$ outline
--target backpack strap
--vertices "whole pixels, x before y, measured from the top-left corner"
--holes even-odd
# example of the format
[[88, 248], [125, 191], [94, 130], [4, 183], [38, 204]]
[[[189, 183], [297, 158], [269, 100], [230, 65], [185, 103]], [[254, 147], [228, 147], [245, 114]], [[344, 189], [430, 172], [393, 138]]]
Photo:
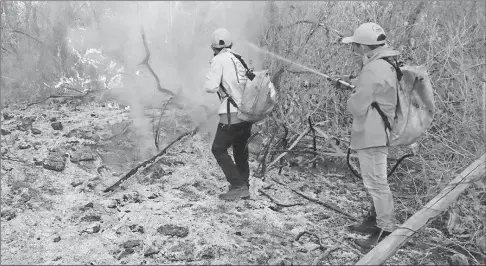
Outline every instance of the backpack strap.
[[245, 73], [248, 79], [253, 80], [255, 76], [255, 75], [251, 69], [249, 69], [246, 63], [241, 56], [241, 55], [236, 54], [232, 52], [231, 52], [235, 57], [236, 58], [239, 60], [246, 70], [246, 73]]
[[[232, 97], [227, 91], [221, 83], [220, 85], [220, 89], [226, 94], [227, 100], [227, 116], [229, 128], [231, 125], [231, 117], [230, 108], [230, 104], [237, 108], [238, 108], [238, 106]], [[222, 97], [218, 92], [218, 96], [220, 97], [220, 100], [225, 98], [226, 97]]]
[[[238, 108], [238, 106], [231, 95], [229, 94], [222, 84], [221, 82], [220, 85], [220, 89], [225, 93], [227, 98], [228, 98], [227, 103], [227, 111], [228, 125], [231, 126], [231, 125], [230, 104], [237, 108]], [[255, 74], [251, 71], [253, 70], [249, 69], [246, 63], [242, 58], [241, 55], [231, 52], [231, 54], [241, 62], [246, 71], [246, 76], [252, 81], [255, 76]], [[218, 93], [220, 100], [225, 98]]]
[[[379, 106], [377, 102], [372, 102], [371, 107], [377, 110], [383, 121], [385, 126], [385, 131], [387, 138], [387, 147], [389, 144], [389, 139], [387, 130], [387, 128], [390, 133], [392, 129], [392, 128], [387, 116], [384, 113]], [[397, 74], [397, 81], [401, 81], [403, 74], [399, 66], [399, 64], [396, 58], [394, 58], [395, 63], [391, 62], [391, 61], [389, 57], [383, 57], [385, 58], [380, 58], [382, 59], [394, 67], [395, 70]], [[398, 89], [400, 88], [397, 88], [397, 106], [398, 104]]]
[[387, 130], [387, 128], [390, 133], [391, 131], [391, 125], [387, 117], [381, 109], [377, 103], [378, 102], [372, 102], [371, 104], [372, 108], [376, 109], [381, 117], [384, 123], [385, 127], [385, 133], [387, 137], [387, 141], [386, 145], [388, 146], [389, 142], [389, 139]]

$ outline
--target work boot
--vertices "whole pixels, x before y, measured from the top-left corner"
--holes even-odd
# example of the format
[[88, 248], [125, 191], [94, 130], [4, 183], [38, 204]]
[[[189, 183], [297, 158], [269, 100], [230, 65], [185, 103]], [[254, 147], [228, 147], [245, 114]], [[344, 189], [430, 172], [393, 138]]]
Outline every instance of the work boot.
[[374, 216], [368, 216], [364, 218], [364, 219], [361, 224], [350, 225], [348, 228], [352, 231], [353, 231], [365, 234], [372, 234], [380, 230], [377, 226], [376, 221], [376, 217]]
[[358, 239], [354, 242], [359, 246], [366, 252], [367, 252], [372, 248], [378, 243], [391, 234], [391, 232], [385, 231], [378, 228], [379, 230], [374, 232], [373, 234], [366, 239]]
[[223, 200], [235, 200], [239, 199], [248, 198], [250, 197], [250, 194], [248, 186], [244, 185], [236, 187], [234, 186], [230, 186], [229, 191], [223, 194], [219, 195], [219, 198]]

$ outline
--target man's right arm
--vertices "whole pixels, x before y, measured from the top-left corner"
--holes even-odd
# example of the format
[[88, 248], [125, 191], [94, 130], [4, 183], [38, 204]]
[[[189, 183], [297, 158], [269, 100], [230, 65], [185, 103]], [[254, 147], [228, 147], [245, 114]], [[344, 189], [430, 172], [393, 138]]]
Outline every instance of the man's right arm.
[[221, 63], [216, 60], [213, 59], [211, 62], [210, 69], [209, 73], [206, 75], [206, 79], [204, 87], [205, 91], [209, 93], [214, 93], [218, 91], [219, 90], [222, 78], [223, 70]]

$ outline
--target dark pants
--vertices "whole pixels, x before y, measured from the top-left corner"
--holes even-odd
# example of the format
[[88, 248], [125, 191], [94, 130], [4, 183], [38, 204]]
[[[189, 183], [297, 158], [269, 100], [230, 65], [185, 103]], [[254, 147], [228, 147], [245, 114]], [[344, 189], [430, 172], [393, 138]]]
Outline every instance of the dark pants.
[[[252, 123], [246, 122], [241, 122], [230, 126], [220, 123], [219, 123], [212, 147], [212, 152], [223, 171], [228, 182], [233, 186], [238, 187], [244, 185], [249, 185], [249, 162], [248, 164], [249, 153], [246, 147], [247, 142], [251, 134]], [[234, 162], [228, 153], [228, 148], [233, 147], [233, 152]]]

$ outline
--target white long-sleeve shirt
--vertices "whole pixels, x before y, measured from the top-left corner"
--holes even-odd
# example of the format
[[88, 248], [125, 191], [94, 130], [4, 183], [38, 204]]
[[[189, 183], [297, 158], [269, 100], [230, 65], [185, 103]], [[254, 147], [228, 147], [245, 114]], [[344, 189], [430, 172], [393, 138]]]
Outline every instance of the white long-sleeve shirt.
[[[214, 93], [219, 92], [223, 99], [218, 111], [219, 114], [227, 114], [227, 98], [225, 93], [220, 88], [220, 84], [222, 84], [226, 90], [233, 98], [238, 106], [241, 102], [242, 92], [248, 80], [245, 74], [246, 70], [239, 60], [232, 54], [230, 49], [226, 48], [219, 53], [211, 60], [209, 73], [206, 76], [206, 81], [204, 87], [207, 93]], [[237, 109], [230, 103], [230, 113], [236, 113]]]

